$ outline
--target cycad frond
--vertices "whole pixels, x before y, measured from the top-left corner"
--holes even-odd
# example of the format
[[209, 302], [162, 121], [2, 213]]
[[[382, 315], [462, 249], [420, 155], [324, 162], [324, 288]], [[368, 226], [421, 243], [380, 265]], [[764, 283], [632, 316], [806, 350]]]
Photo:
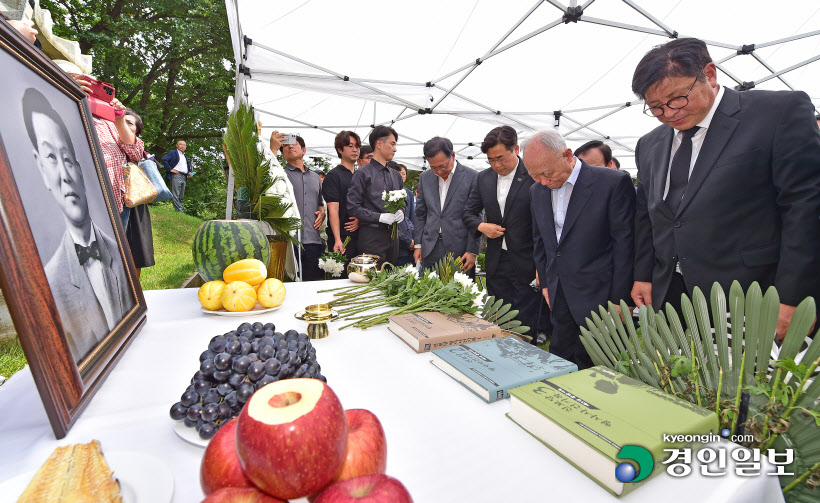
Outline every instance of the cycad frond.
[[269, 172], [270, 164], [258, 148], [259, 140], [252, 106], [242, 102], [237, 109], [229, 117], [223, 140], [227, 157], [234, 174], [237, 190], [243, 188], [252, 206], [257, 204], [261, 195], [269, 188], [272, 182]]

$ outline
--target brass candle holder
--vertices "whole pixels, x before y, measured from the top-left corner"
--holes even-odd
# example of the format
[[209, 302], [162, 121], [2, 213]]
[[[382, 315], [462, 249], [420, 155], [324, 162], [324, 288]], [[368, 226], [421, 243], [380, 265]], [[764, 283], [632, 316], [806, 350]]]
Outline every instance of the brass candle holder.
[[329, 329], [326, 322], [332, 321], [338, 318], [338, 313], [332, 310], [330, 304], [314, 304], [308, 306], [302, 311], [295, 314], [295, 318], [308, 323], [307, 333], [310, 339], [321, 339], [329, 336]]

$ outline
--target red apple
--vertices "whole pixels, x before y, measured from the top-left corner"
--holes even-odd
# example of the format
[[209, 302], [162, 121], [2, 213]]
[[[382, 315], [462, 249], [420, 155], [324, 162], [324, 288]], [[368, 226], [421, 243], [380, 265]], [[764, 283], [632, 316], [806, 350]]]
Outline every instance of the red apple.
[[409, 493], [402, 483], [396, 479], [384, 474], [374, 474], [335, 482], [320, 493], [314, 503], [412, 503], [412, 499]]
[[258, 489], [251, 487], [245, 487], [241, 488], [233, 487], [229, 487], [220, 489], [212, 493], [205, 498], [201, 503], [288, 503], [284, 501], [266, 494]]
[[219, 489], [227, 487], [254, 487], [245, 475], [236, 452], [235, 443], [236, 419], [232, 419], [220, 428], [208, 444], [201, 462], [200, 481], [203, 492], [208, 495]]
[[248, 401], [237, 418], [236, 437], [236, 450], [245, 473], [255, 486], [272, 495], [282, 499], [295, 499], [315, 493], [330, 483], [338, 472], [345, 458], [347, 437], [347, 421], [340, 401], [332, 390], [320, 380], [302, 378], [281, 380], [267, 385], [255, 392]]
[[343, 480], [367, 475], [384, 473], [386, 469], [387, 455], [387, 445], [384, 431], [378, 419], [372, 412], [362, 409], [351, 409], [345, 411], [348, 430], [346, 456], [340, 472], [333, 480]]

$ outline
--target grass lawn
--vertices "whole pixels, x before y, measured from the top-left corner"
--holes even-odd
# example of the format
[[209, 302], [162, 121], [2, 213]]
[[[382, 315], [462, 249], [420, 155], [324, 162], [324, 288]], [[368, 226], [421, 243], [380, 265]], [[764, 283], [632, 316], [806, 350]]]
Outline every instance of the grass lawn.
[[[151, 206], [150, 210], [151, 214], [156, 264], [152, 267], [143, 269], [140, 280], [143, 290], [178, 288], [195, 272], [191, 251], [193, 239], [203, 220], [191, 216], [175, 212], [170, 202]], [[8, 378], [25, 366], [27, 362], [17, 338], [0, 340], [0, 375]], [[0, 309], [6, 309], [5, 303]]]
[[168, 202], [150, 206], [156, 264], [152, 267], [143, 269], [140, 280], [143, 290], [168, 289], [181, 287], [183, 282], [193, 274], [195, 270], [192, 257], [192, 243], [197, 230], [202, 223], [201, 219], [174, 211], [172, 205]]

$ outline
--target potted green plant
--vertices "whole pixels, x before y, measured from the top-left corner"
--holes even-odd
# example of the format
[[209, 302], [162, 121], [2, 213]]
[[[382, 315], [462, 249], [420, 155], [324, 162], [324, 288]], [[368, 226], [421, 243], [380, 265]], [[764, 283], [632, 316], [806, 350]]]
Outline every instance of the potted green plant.
[[226, 130], [223, 140], [226, 156], [234, 173], [237, 196], [237, 216], [262, 221], [268, 234], [271, 257], [268, 268], [269, 276], [284, 279], [284, 263], [288, 243], [301, 247], [295, 236], [295, 231], [302, 228], [302, 223], [295, 211], [283, 177], [271, 175], [271, 163], [266, 157], [259, 139], [259, 131], [255, 120], [253, 107], [243, 102], [229, 116]]
[[[744, 293], [738, 282], [733, 282], [728, 297], [718, 283], [713, 284], [709, 303], [700, 288], [694, 288], [692, 296], [682, 295], [682, 317], [669, 305], [656, 312], [650, 307], [642, 306], [639, 311], [639, 330], [635, 328], [630, 316], [622, 319], [611, 302], [608, 311], [601, 306], [586, 319], [586, 327], [581, 327], [581, 340], [595, 364], [606, 366], [696, 404], [716, 411], [723, 427], [736, 434], [740, 429], [755, 439], [742, 445], [761, 450], [761, 458], [769, 448], [779, 452], [793, 448], [794, 460], [784, 471], [795, 475], [780, 475], [780, 482], [788, 503], [817, 501], [816, 489], [820, 483], [820, 407], [820, 379], [815, 379], [820, 356], [820, 341], [807, 337], [815, 321], [815, 301], [810, 296], [797, 306], [787, 333], [779, 346], [774, 342], [780, 302], [776, 289], [771, 286], [764, 294], [756, 282]], [[748, 410], [742, 420], [741, 395], [749, 393]], [[621, 301], [621, 312], [629, 312], [625, 302]]]

